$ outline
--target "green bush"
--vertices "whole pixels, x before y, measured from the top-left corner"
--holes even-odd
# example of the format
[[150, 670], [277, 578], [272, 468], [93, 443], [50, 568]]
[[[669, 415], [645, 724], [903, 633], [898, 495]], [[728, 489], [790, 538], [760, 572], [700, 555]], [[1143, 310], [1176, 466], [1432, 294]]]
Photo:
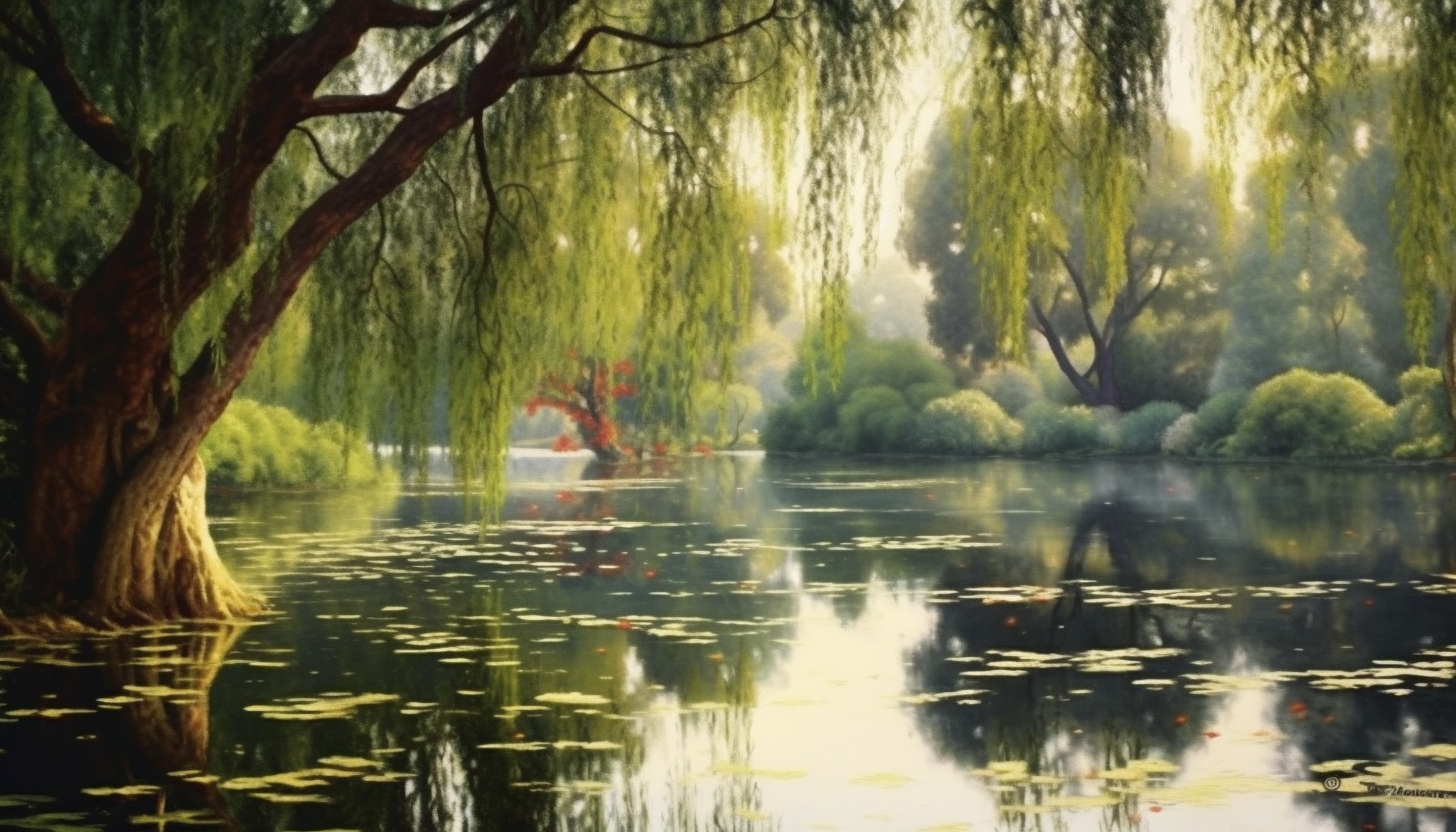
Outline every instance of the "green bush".
[[900, 393], [887, 385], [877, 385], [855, 390], [838, 410], [837, 450], [850, 453], [863, 452], [871, 453], [902, 450], [909, 446], [915, 420], [915, 413]]
[[1117, 451], [1128, 454], [1151, 454], [1160, 452], [1164, 433], [1185, 412], [1182, 406], [1174, 402], [1153, 401], [1123, 416], [1117, 424]]
[[973, 455], [1007, 452], [1015, 449], [1022, 433], [1022, 426], [1008, 416], [1001, 406], [988, 395], [980, 390], [968, 390], [931, 402], [920, 414], [916, 424], [917, 442], [922, 449], [930, 452]]
[[1005, 413], [1016, 416], [1029, 405], [1043, 398], [1042, 384], [1035, 372], [1025, 366], [1017, 364], [1008, 364], [986, 370], [974, 383], [974, 387], [989, 396]]
[[1082, 405], [1063, 407], [1044, 402], [1036, 402], [1023, 411], [1021, 419], [1024, 428], [1022, 450], [1032, 454], [1081, 453], [1109, 450], [1115, 446], [1114, 415], [1101, 409], [1095, 411]]
[[[955, 393], [953, 374], [922, 343], [906, 340], [878, 341], [869, 339], [861, 322], [851, 321], [842, 374], [838, 387], [831, 389], [826, 378], [820, 377], [817, 391], [810, 392], [808, 368], [803, 357], [790, 370], [786, 383], [791, 400], [769, 412], [761, 437], [762, 446], [771, 451], [847, 453], [913, 451], [916, 415], [926, 403]], [[811, 332], [805, 343], [812, 344], [816, 336]]]
[[1198, 419], [1197, 415], [1193, 413], [1184, 413], [1168, 426], [1163, 435], [1160, 446], [1161, 452], [1171, 455], [1190, 455], [1196, 453], [1200, 446], [1200, 442], [1197, 431]]
[[235, 398], [204, 440], [200, 453], [211, 484], [239, 487], [292, 487], [299, 486], [332, 487], [373, 484], [386, 477], [387, 472], [379, 467], [365, 442], [336, 422], [317, 424], [306, 422], [285, 408], [266, 405], [245, 398]]
[[1238, 426], [1238, 420], [1252, 393], [1248, 388], [1234, 387], [1223, 391], [1208, 399], [1198, 408], [1195, 429], [1201, 452], [1215, 449], [1217, 444], [1233, 435]]
[[1228, 452], [1237, 455], [1268, 456], [1288, 456], [1298, 458], [1346, 458], [1382, 455], [1388, 451], [1393, 437], [1394, 410], [1379, 399], [1368, 386], [1344, 374], [1319, 374], [1296, 368], [1265, 382], [1255, 389], [1238, 421], [1238, 428], [1228, 444]]
[[1413, 367], [1401, 375], [1398, 381], [1401, 397], [1395, 412], [1395, 442], [1393, 456], [1404, 459], [1439, 458], [1451, 452], [1456, 434], [1452, 424], [1444, 381], [1440, 372], [1434, 368]]

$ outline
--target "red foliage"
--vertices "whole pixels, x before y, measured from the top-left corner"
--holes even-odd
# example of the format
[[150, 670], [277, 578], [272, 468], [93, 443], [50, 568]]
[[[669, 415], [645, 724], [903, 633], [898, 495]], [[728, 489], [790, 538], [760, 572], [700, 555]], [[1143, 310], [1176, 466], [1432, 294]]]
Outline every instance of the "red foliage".
[[568, 435], [563, 434], [558, 437], [553, 445], [552, 450], [559, 453], [566, 452], [573, 452], [580, 449], [580, 445]]
[[[623, 380], [634, 372], [630, 361], [620, 360], [610, 364], [593, 359], [582, 359], [576, 350], [570, 350], [567, 356], [579, 365], [574, 376], [550, 375], [543, 379], [539, 391], [525, 402], [527, 414], [533, 415], [544, 407], [554, 409], [564, 414], [576, 427], [583, 441], [599, 454], [622, 454], [619, 431], [609, 415], [611, 401], [637, 395], [637, 387]], [[578, 446], [564, 436], [557, 440], [555, 451], [575, 450]]]

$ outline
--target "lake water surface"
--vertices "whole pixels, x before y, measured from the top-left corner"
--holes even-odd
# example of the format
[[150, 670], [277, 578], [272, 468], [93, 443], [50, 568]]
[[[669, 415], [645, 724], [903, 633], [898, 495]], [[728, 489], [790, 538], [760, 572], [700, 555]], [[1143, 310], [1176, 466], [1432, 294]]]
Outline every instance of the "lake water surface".
[[503, 523], [483, 535], [469, 498], [446, 486], [408, 488], [401, 494], [278, 493], [213, 496], [214, 537], [236, 575], [265, 592], [275, 612], [247, 628], [195, 622], [70, 643], [0, 640], [0, 829], [498, 830], [1118, 830], [1167, 829], [1456, 830], [1456, 476], [1447, 468], [1320, 469], [1098, 460], [1072, 462], [791, 460], [722, 455], [608, 470], [565, 456], [514, 458]]

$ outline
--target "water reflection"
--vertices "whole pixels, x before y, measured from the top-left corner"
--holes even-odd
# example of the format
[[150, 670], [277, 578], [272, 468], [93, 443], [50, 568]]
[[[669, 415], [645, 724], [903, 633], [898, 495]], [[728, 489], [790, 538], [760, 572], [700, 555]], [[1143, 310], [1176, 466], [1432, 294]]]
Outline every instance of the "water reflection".
[[[0, 783], [16, 795], [0, 802], [5, 809], [18, 810], [0, 822], [30, 828], [89, 828], [75, 822], [89, 818], [108, 828], [162, 828], [169, 824], [201, 823], [227, 829], [238, 828], [209, 768], [209, 690], [242, 627], [201, 625], [148, 628], [136, 634], [82, 642], [43, 642], [19, 637], [5, 640], [6, 663], [14, 667], [5, 677], [7, 754], [0, 755]], [[53, 796], [58, 783], [71, 787]], [[58, 796], [71, 805], [52, 806]]]
[[[475, 830], [1066, 829], [1221, 828], [1251, 821], [1277, 828], [1449, 828], [1453, 800], [1370, 798], [1361, 782], [1456, 790], [1456, 711], [1448, 684], [1456, 674], [1452, 585], [1453, 481], [1446, 471], [1412, 469], [1320, 470], [1114, 462], [823, 462], [719, 456], [604, 469], [575, 458], [516, 459], [502, 524], [482, 536], [472, 496], [443, 485], [387, 495], [220, 495], [215, 536], [234, 570], [269, 593], [278, 613], [241, 633], [200, 625], [72, 644], [0, 643], [0, 790], [33, 797], [0, 796], [0, 823], [121, 829], [186, 819], [245, 829]], [[1327, 794], [1319, 781], [1333, 771], [1345, 776], [1340, 792]]]

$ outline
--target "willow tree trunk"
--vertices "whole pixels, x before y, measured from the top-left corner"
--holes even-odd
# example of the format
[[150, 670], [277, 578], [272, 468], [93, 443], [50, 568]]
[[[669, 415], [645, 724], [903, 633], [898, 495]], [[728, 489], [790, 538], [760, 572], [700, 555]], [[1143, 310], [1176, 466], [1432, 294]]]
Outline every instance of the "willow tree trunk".
[[98, 280], [77, 295], [69, 310], [65, 337], [52, 354], [30, 423], [21, 542], [28, 598], [39, 607], [101, 623], [122, 624], [176, 617], [231, 618], [254, 613], [260, 605], [238, 587], [221, 563], [207, 529], [204, 498], [205, 476], [196, 451], [212, 419], [203, 420], [191, 431], [165, 431], [177, 405], [167, 312], [144, 293], [126, 290], [125, 274], [114, 280]]
[[[429, 153], [445, 136], [479, 118], [521, 80], [573, 74], [601, 27], [588, 29], [560, 62], [531, 65], [539, 40], [575, 3], [563, 0], [538, 13], [509, 13], [475, 0], [437, 11], [384, 0], [332, 3], [308, 29], [270, 41], [233, 113], [221, 123], [214, 166], [199, 172], [200, 188], [167, 183], [168, 132], [146, 146], [84, 96], [53, 33], [45, 3], [28, 4], [42, 32], [21, 38], [29, 49], [5, 49], [47, 87], [63, 121], [99, 158], [136, 184], [137, 205], [119, 239], [78, 290], [53, 277], [11, 273], [20, 259], [0, 251], [0, 337], [19, 351], [23, 372], [0, 360], [0, 418], [21, 425], [19, 485], [0, 484], [0, 498], [13, 489], [21, 499], [0, 507], [0, 519], [15, 521], [25, 572], [25, 598], [32, 607], [111, 625], [183, 617], [232, 618], [249, 614], [260, 606], [227, 575], [207, 531], [198, 448], [248, 371], [264, 340], [327, 245], [419, 171]], [[392, 127], [354, 169], [305, 205], [251, 271], [209, 342], [180, 374], [173, 363], [174, 338], [188, 309], [229, 274], [252, 242], [256, 189], [291, 134], [306, 121], [368, 113], [398, 115]], [[318, 89], [374, 29], [437, 29], [470, 18], [418, 57], [395, 85], [378, 94], [320, 95]], [[399, 104], [417, 76], [462, 36], [498, 20], [493, 43], [455, 85], [403, 108]], [[44, 327], [14, 301], [9, 286], [18, 282], [50, 287], [36, 296], [60, 323]]]

